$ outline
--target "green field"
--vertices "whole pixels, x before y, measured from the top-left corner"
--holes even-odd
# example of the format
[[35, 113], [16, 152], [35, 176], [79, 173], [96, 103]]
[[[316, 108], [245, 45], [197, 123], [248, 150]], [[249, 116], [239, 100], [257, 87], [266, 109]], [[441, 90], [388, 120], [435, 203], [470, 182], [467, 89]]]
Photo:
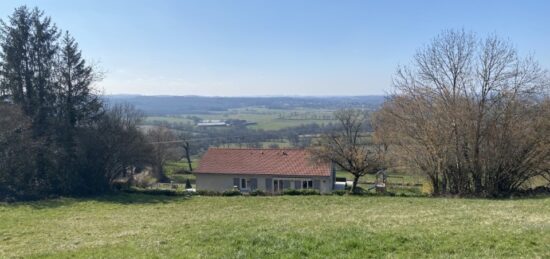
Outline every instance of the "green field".
[[296, 258], [311, 257], [315, 258], [370, 257], [446, 258], [509, 257], [550, 258], [550, 198], [506, 200], [382, 197], [324, 196], [234, 197], [175, 197], [123, 194], [89, 199], [62, 199], [5, 205], [0, 205], [0, 258], [13, 257], [65, 258], [70, 257], [121, 258], [221, 258]]
[[145, 123], [162, 122], [193, 124], [193, 121], [188, 117], [195, 116], [205, 120], [215, 120], [240, 119], [259, 123], [256, 125], [248, 127], [252, 128], [270, 130], [276, 130], [289, 127], [293, 127], [308, 124], [316, 123], [320, 125], [335, 122], [331, 119], [333, 110], [311, 109], [299, 109], [285, 110], [269, 109], [258, 107], [249, 107], [251, 108], [231, 109], [225, 112], [221, 112], [216, 114], [194, 114], [174, 116], [154, 116], [146, 117]]

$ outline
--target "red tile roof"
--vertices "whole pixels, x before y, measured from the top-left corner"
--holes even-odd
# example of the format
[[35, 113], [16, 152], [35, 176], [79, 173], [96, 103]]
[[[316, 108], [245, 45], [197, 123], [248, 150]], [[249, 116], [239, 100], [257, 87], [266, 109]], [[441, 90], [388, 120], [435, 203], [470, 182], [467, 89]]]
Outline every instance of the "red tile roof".
[[220, 148], [210, 148], [201, 159], [198, 168], [193, 172], [198, 173], [227, 174], [242, 174], [265, 175], [302, 176], [330, 176], [332, 171], [330, 163], [313, 161], [309, 152], [304, 149], [242, 149]]

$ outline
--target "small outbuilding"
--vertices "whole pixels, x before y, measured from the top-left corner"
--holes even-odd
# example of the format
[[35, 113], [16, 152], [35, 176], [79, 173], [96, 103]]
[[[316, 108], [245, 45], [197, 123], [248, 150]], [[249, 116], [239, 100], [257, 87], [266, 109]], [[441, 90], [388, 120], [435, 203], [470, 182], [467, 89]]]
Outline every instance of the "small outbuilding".
[[211, 148], [202, 156], [197, 169], [193, 172], [196, 176], [196, 189], [209, 191], [222, 192], [236, 188], [245, 193], [257, 190], [273, 194], [278, 194], [288, 189], [294, 189], [298, 190], [309, 189], [317, 190], [321, 193], [329, 193], [334, 189], [335, 170], [331, 163], [314, 160], [307, 149], [285, 149]]

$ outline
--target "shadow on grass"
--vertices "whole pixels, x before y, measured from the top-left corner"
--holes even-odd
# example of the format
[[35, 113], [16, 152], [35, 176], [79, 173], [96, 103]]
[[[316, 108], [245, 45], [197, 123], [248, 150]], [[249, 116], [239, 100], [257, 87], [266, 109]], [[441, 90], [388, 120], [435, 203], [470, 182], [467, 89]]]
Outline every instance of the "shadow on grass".
[[96, 197], [90, 199], [100, 202], [110, 203], [127, 204], [149, 204], [166, 203], [170, 203], [176, 201], [188, 200], [192, 197], [190, 196], [179, 195], [175, 196], [157, 195], [134, 193], [118, 193], [114, 194], [106, 195]]
[[177, 196], [155, 195], [132, 193], [119, 193], [113, 193], [104, 195], [89, 197], [69, 198], [65, 197], [35, 201], [7, 203], [0, 203], [0, 207], [10, 208], [23, 207], [27, 206], [33, 209], [45, 209], [66, 207], [71, 206], [77, 203], [86, 202], [90, 201], [95, 202], [110, 204], [132, 205], [135, 204], [165, 204], [177, 201], [181, 201], [190, 199], [190, 196]]

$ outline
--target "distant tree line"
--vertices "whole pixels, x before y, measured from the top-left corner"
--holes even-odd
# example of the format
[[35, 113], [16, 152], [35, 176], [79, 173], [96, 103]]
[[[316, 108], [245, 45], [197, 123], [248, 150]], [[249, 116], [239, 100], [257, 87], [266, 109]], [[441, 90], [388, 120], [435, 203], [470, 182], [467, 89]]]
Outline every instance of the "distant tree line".
[[67, 32], [62, 33], [41, 10], [24, 7], [17, 8], [0, 27], [0, 199], [33, 199], [47, 197], [53, 195], [88, 195], [106, 192], [112, 188], [114, 180], [136, 171], [150, 163], [151, 147], [145, 137], [137, 128], [142, 114], [128, 106], [118, 105], [109, 108], [104, 105], [93, 88], [93, 84], [101, 78], [101, 74], [84, 60], [74, 38]]
[[104, 96], [105, 101], [110, 104], [127, 103], [133, 104], [137, 108], [143, 111], [148, 115], [164, 116], [169, 115], [196, 114], [217, 114], [233, 109], [255, 107], [264, 107], [268, 109], [287, 110], [292, 110], [298, 108], [329, 109], [339, 109], [349, 107], [361, 108], [373, 110], [377, 109], [385, 101], [385, 96], [380, 95], [376, 96], [360, 96], [344, 97], [340, 96], [328, 97], [215, 97], [193, 96], [116, 96]]
[[[262, 148], [262, 142], [276, 142], [270, 146], [274, 148], [280, 147], [287, 142], [293, 147], [307, 147], [311, 144], [311, 139], [320, 134], [329, 131], [337, 125], [330, 123], [320, 125], [316, 123], [312, 123], [275, 130], [254, 129], [245, 126], [239, 127], [204, 128], [200, 129], [192, 125], [184, 123], [170, 123], [163, 121], [149, 123], [154, 127], [171, 129], [176, 140], [185, 140], [191, 156], [199, 155], [206, 151], [210, 146], [223, 147]], [[186, 152], [184, 154], [183, 145], [176, 151], [185, 156]], [[274, 145], [277, 143], [281, 143], [281, 145]]]

